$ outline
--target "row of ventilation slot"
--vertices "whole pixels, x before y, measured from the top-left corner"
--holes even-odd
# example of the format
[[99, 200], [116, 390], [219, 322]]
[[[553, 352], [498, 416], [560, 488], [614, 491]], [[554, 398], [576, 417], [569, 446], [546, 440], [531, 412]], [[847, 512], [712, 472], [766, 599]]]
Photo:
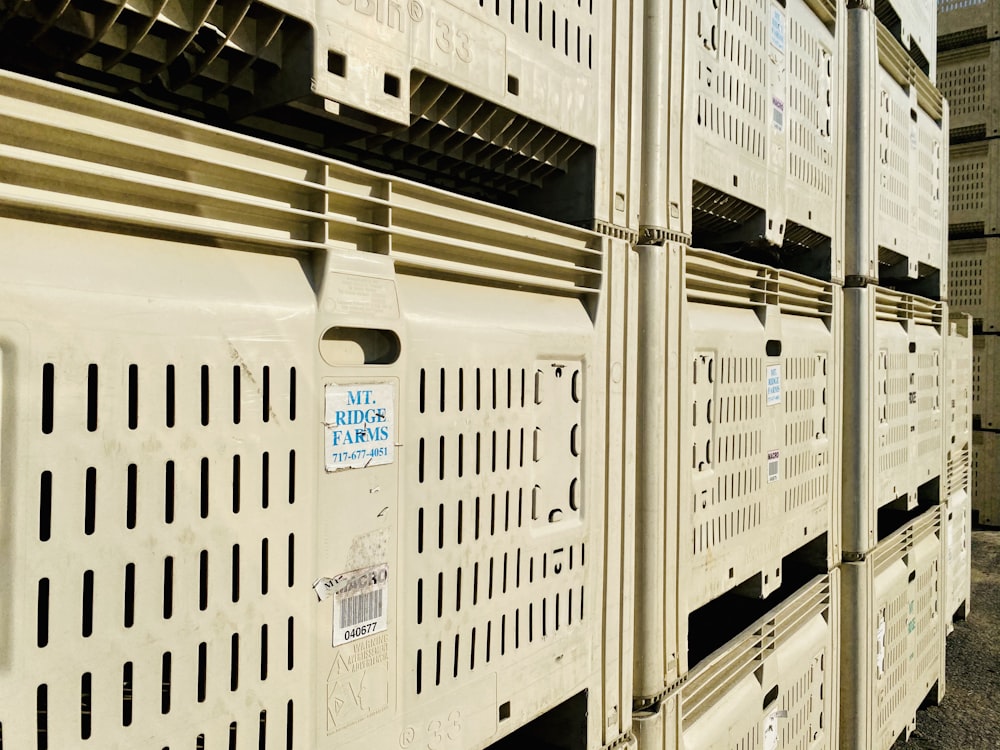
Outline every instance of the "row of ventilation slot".
[[[271, 399], [271, 367], [263, 366], [259, 383], [242, 367], [235, 365], [232, 369], [232, 424], [240, 424], [244, 417], [242, 405], [244, 376], [249, 378], [260, 391], [260, 420], [266, 424], [278, 416], [273, 410]], [[45, 363], [42, 373], [42, 410], [41, 429], [44, 434], [52, 434], [55, 428], [55, 402], [56, 380], [55, 366], [51, 363]], [[98, 431], [99, 395], [99, 366], [91, 363], [87, 369], [87, 400], [85, 422], [87, 431], [94, 432]], [[128, 367], [127, 401], [128, 409], [127, 427], [131, 430], [139, 429], [139, 398], [140, 388], [139, 367], [133, 364]], [[177, 420], [177, 379], [175, 365], [167, 365], [165, 369], [164, 424], [169, 428], [175, 427]], [[210, 385], [212, 368], [203, 364], [200, 369], [200, 424], [207, 427], [210, 422]], [[293, 422], [296, 418], [296, 402], [297, 398], [296, 367], [290, 367], [288, 379], [288, 419]]]
[[[53, 499], [61, 496], [54, 491], [52, 471], [41, 472], [39, 487], [39, 541], [46, 542], [52, 538], [53, 518]], [[97, 529], [98, 507], [98, 493], [97, 470], [94, 466], [86, 469], [84, 492], [84, 535], [93, 535]], [[137, 527], [140, 506], [138, 486], [139, 471], [136, 464], [128, 464], [127, 471], [124, 516], [125, 528], [131, 530]], [[169, 524], [174, 522], [176, 515], [176, 461], [170, 460], [164, 463], [163, 522]], [[231, 509], [234, 514], [240, 513], [243, 506], [244, 494], [241, 478], [243, 460], [240, 455], [234, 455], [232, 461], [231, 483], [226, 482], [226, 488], [231, 487]], [[200, 491], [198, 495], [199, 517], [205, 520], [209, 517], [212, 494], [210, 490], [210, 459], [206, 457], [200, 460]], [[261, 457], [260, 508], [267, 509], [271, 506], [270, 474], [270, 452], [264, 452]], [[290, 450], [288, 456], [288, 472], [287, 501], [289, 505], [295, 504], [296, 451]]]
[[[44, 649], [50, 645], [50, 601], [52, 597], [50, 578], [41, 578], [37, 586], [37, 646]], [[81, 635], [87, 639], [94, 634], [95, 575], [93, 570], [85, 570], [82, 577], [81, 616]], [[122, 601], [122, 624], [125, 629], [133, 628], [136, 621], [135, 601], [137, 588], [136, 563], [127, 563], [124, 568], [124, 583]], [[174, 556], [166, 556], [163, 562], [162, 589], [162, 620], [170, 620], [174, 614], [175, 597], [174, 572]], [[205, 612], [209, 607], [209, 552], [203, 549], [198, 556], [198, 611]], [[233, 544], [231, 554], [231, 601], [238, 604], [243, 594], [240, 587], [246, 584], [241, 579], [241, 545]], [[267, 596], [271, 589], [269, 538], [261, 540], [260, 553], [260, 596]], [[295, 579], [294, 563], [295, 545], [294, 534], [288, 534], [288, 542], [286, 583], [289, 589], [293, 588]], [[60, 625], [57, 635], [69, 637], [67, 630]], [[64, 587], [67, 583], [64, 576], [59, 581]], [[62, 597], [55, 597], [58, 602]]]
[[[488, 569], [488, 576], [480, 576], [480, 562], [473, 563], [471, 606], [478, 606], [481, 588], [485, 588], [486, 600], [493, 600], [495, 593], [495, 579], [499, 579], [497, 596], [508, 594], [508, 588], [512, 591], [520, 589], [522, 584], [522, 556], [521, 549], [517, 549], [516, 554], [505, 552], [502, 558], [502, 569], [498, 572], [494, 563], [500, 559], [491, 556], [488, 564], [482, 566]], [[439, 572], [436, 577], [436, 618], [441, 619], [444, 615], [446, 592], [445, 573]], [[416, 588], [416, 624], [423, 624], [425, 617], [424, 609], [425, 589], [423, 578], [418, 578]], [[455, 612], [460, 612], [462, 608], [463, 578], [463, 568], [457, 567], [455, 577]], [[574, 560], [574, 547], [569, 546], [565, 571], [571, 572], [576, 564], [577, 569], [585, 565], [585, 546], [581, 543], [578, 564]], [[536, 556], [529, 556], [528, 561], [526, 586], [535, 583]], [[543, 553], [539, 580], [546, 580], [550, 575], [549, 553]], [[559, 549], [552, 553], [553, 557], [551, 572], [553, 576], [561, 574], [564, 570], [562, 562], [557, 560]], [[509, 565], [510, 557], [514, 557], [514, 565]], [[481, 578], [486, 578], [481, 587]], [[512, 566], [513, 572], [508, 574]]]
[[[461, 499], [457, 501], [456, 511], [455, 534], [456, 544], [460, 546], [467, 541], [478, 541], [486, 536], [493, 537], [499, 532], [507, 532], [511, 530], [512, 515], [511, 490], [505, 490], [503, 497], [503, 505], [502, 514], [498, 514], [497, 492], [489, 496], [488, 524], [486, 518], [487, 512], [482, 506], [486, 505], [486, 498], [477, 496], [474, 501], [468, 501], [472, 507], [472, 540], [466, 538], [466, 524], [465, 501]], [[428, 527], [430, 523], [426, 518], [425, 508], [420, 508], [418, 512], [417, 527], [417, 551], [420, 555], [429, 550], [434, 541]], [[444, 549], [446, 544], [446, 506], [442, 503], [437, 506], [437, 549]], [[523, 528], [524, 514], [524, 489], [518, 489], [517, 496], [516, 516], [513, 520], [517, 529]], [[572, 567], [572, 548], [570, 548], [570, 567]]]
[[[526, 368], [506, 368], [475, 368], [474, 383], [475, 392], [474, 401], [476, 411], [503, 408], [505, 402], [507, 409], [526, 407], [529, 388]], [[429, 377], [434, 375], [423, 367], [419, 374], [419, 410], [421, 414], [428, 413], [433, 407], [432, 397], [437, 394], [437, 410], [444, 414], [448, 409], [447, 369], [440, 367], [435, 388]], [[458, 368], [455, 383], [456, 408], [461, 412], [466, 409], [467, 392], [472, 385], [466, 382], [465, 368]], [[542, 402], [541, 384], [542, 370], [535, 370], [531, 395], [535, 405]], [[581, 372], [575, 369], [571, 374], [572, 382], [572, 399], [577, 404], [581, 401], [580, 384]], [[555, 378], [563, 378], [565, 368], [557, 367], [552, 371]], [[489, 394], [489, 401], [484, 400], [484, 391]]]
[[[36, 689], [36, 750], [49, 750], [48, 726], [50, 713], [48, 684], [41, 684]], [[92, 672], [81, 675], [80, 702], [80, 736], [84, 741], [91, 738], [93, 715]], [[122, 676], [121, 720], [123, 727], [131, 727], [133, 722], [134, 670], [132, 661], [123, 665]], [[171, 653], [163, 654], [161, 696], [161, 712], [165, 715], [169, 713], [171, 701]], [[292, 700], [287, 700], [285, 707], [284, 750], [294, 750], [294, 704]], [[257, 728], [258, 748], [278, 747], [268, 743], [268, 710], [260, 709], [258, 716]], [[228, 726], [228, 750], [237, 750], [238, 727], [237, 722], [233, 721]], [[206, 750], [206, 734], [198, 734], [194, 742], [194, 750]], [[198, 694], [201, 701], [204, 688], [203, 662], [199, 661], [199, 675]], [[0, 724], [0, 750], [3, 746], [2, 722]], [[272, 729], [272, 739], [278, 739], [274, 736], [281, 729]]]
[[[508, 630], [508, 614], [500, 615], [498, 626], [494, 629], [494, 621], [489, 620], [484, 628], [472, 628], [468, 638], [468, 669], [471, 673], [476, 667], [477, 652], [481, 651], [481, 663], [489, 664], [494, 657], [494, 638], [499, 641], [499, 657], [505, 656], [508, 649], [509, 634], [513, 636], [511, 645], [514, 650], [543, 639], [565, 627], [569, 627], [584, 618], [584, 590], [582, 585], [574, 602], [574, 589], [568, 589], [564, 600], [561, 594], [554, 594], [551, 607], [548, 597], [542, 599], [539, 605], [528, 603], [526, 617], [521, 617], [521, 608], [517, 608], [510, 617], [512, 627]], [[424, 649], [418, 649], [416, 653], [416, 693], [421, 694], [425, 688], [425, 670], [433, 669], [433, 678], [435, 687], [442, 684], [442, 670], [444, 666], [445, 649], [452, 651], [452, 678], [458, 678], [461, 666], [465, 663], [460, 634], [456, 634], [452, 645], [438, 639], [434, 649], [433, 668], [430, 653], [425, 666]], [[477, 648], [477, 632], [484, 635], [479, 641], [481, 647]], [[495, 630], [500, 630], [495, 637]]]
[[[498, 471], [508, 471], [525, 467], [525, 429], [521, 428], [516, 434], [511, 429], [504, 432], [493, 431], [486, 433], [488, 446], [484, 447], [483, 433], [476, 432], [469, 470], [477, 476]], [[429, 471], [432, 465], [429, 455], [428, 442], [432, 448], [435, 441], [428, 441], [424, 438], [420, 438], [418, 444], [418, 482], [423, 483], [434, 475]], [[455, 470], [457, 478], [463, 478], [466, 472], [466, 461], [465, 436], [459, 433], [455, 440]], [[445, 436], [440, 436], [436, 442], [438, 455], [437, 468], [437, 478], [442, 481], [446, 479], [446, 445], [448, 441]], [[579, 452], [578, 433], [578, 424], [568, 432], [566, 441], [567, 455], [577, 456]], [[536, 442], [540, 439], [538, 427], [533, 433]], [[489, 454], [488, 467], [484, 465], [483, 459]], [[576, 487], [570, 487], [571, 494], [575, 493]], [[498, 436], [503, 443], [498, 448]], [[518, 441], [515, 449], [513, 439]]]

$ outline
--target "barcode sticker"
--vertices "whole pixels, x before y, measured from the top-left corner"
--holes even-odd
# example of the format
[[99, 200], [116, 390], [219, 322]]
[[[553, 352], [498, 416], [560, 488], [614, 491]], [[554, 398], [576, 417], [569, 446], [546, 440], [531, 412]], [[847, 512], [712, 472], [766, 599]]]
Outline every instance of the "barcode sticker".
[[782, 132], [784, 128], [784, 103], [779, 97], [772, 97], [773, 111], [773, 126], [778, 132]]
[[773, 450], [768, 452], [767, 475], [767, 479], [768, 483], [774, 482], [780, 480], [780, 454], [779, 450]]
[[336, 576], [327, 587], [333, 597], [333, 646], [337, 647], [364, 637], [387, 630], [388, 578], [388, 564], [383, 564], [375, 567], [354, 571]]

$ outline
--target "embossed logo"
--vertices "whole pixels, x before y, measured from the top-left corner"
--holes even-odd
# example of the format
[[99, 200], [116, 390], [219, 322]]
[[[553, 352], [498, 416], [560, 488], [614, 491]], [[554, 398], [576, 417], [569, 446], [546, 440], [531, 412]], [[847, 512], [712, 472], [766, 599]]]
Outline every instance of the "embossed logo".
[[425, 11], [422, 3], [418, 0], [407, 0], [399, 2], [392, 0], [337, 0], [341, 5], [347, 7], [352, 7], [358, 14], [374, 18], [377, 23], [402, 32], [406, 31], [407, 18], [410, 22], [419, 23], [424, 19]]

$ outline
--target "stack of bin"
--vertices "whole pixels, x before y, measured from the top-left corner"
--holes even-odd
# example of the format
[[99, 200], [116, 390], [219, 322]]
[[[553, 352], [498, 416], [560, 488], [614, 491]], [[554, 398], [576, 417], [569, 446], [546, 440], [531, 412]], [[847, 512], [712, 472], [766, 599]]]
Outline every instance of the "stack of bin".
[[678, 4], [670, 18], [650, 17], [645, 42], [648, 84], [640, 222], [640, 305], [639, 400], [645, 407], [638, 425], [634, 724], [640, 750], [747, 746], [836, 748], [839, 658], [840, 418], [843, 330], [843, 110], [844, 10], [832, 3], [726, 3]]
[[[52, 80], [0, 72], [4, 234], [3, 379], [3, 577], [0, 590], [0, 740], [13, 747], [74, 747], [325, 748], [538, 746], [553, 737], [593, 749], [630, 742], [636, 314], [637, 142], [639, 88], [628, 81], [642, 47], [632, 3], [450, 3], [158, 4], [80, 3], [12, 8], [0, 18], [0, 65]], [[123, 99], [308, 146], [308, 152], [135, 106]], [[328, 158], [329, 153], [391, 172], [389, 176]], [[516, 212], [518, 204], [565, 221]]]
[[[970, 476], [996, 470], [1000, 430], [989, 381], [972, 382], [996, 355], [1000, 318], [981, 280], [998, 273], [1000, 225], [983, 168], [954, 152], [952, 231], [977, 236], [953, 245], [951, 293], [974, 318], [948, 313], [948, 106], [934, 82], [952, 75], [953, 60], [936, 57], [937, 17], [927, 0], [884, 0], [854, 8], [829, 0], [606, 0], [165, 0], [11, 3], [0, 15], [0, 229], [4, 234], [0, 338], [0, 748], [102, 746], [259, 750], [387, 748], [606, 750], [887, 748], [911, 727], [918, 704], [944, 692], [944, 631], [968, 607]], [[993, 10], [982, 29], [944, 31], [957, 63], [993, 53]], [[974, 131], [972, 96], [950, 124], [981, 161], [993, 157], [995, 130]]]
[[950, 299], [953, 309], [973, 316], [973, 370], [972, 505], [974, 518], [983, 525], [1000, 526], [1000, 505], [991, 489], [998, 476], [996, 457], [1000, 438], [1000, 393], [990, 375], [1000, 363], [1000, 312], [997, 308], [997, 296], [1000, 291], [1000, 234], [996, 182], [1000, 173], [1000, 89], [995, 82], [1000, 72], [1000, 31], [995, 4], [939, 3], [939, 73], [942, 91], [951, 103], [951, 145], [949, 242], [951, 285]]
[[948, 106], [934, 85], [934, 9], [930, 3], [885, 3], [848, 10], [847, 218], [845, 307], [842, 604], [841, 637], [853, 647], [841, 649], [840, 735], [842, 746], [885, 750], [912, 728], [916, 710], [928, 696], [939, 700], [944, 690], [944, 597], [945, 531], [943, 524], [946, 473], [945, 342], [948, 332], [945, 198], [946, 192]]

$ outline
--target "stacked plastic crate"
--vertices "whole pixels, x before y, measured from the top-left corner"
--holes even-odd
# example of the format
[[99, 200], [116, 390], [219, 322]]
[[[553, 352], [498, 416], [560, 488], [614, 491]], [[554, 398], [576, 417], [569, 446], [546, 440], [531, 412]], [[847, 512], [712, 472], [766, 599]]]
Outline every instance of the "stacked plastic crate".
[[646, 332], [639, 353], [638, 527], [636, 549], [635, 724], [639, 748], [838, 747], [836, 713], [839, 635], [839, 510], [843, 244], [843, 110], [844, 10], [832, 3], [735, 1], [675, 4], [672, 19], [650, 17], [645, 45], [651, 107], [645, 113], [641, 232], [649, 244], [640, 245], [640, 329]]
[[996, 79], [1000, 72], [1000, 25], [995, 3], [941, 2], [939, 6], [939, 69], [941, 88], [951, 103], [951, 146], [949, 244], [952, 283], [950, 299], [954, 309], [972, 315], [974, 329], [973, 414], [975, 431], [972, 442], [972, 504], [974, 517], [983, 525], [1000, 526], [1000, 501], [992, 490], [999, 476], [996, 458], [1000, 449], [1000, 395], [993, 378], [981, 374], [993, 372], [1000, 363], [1000, 220], [996, 185], [1000, 175], [1000, 92]]
[[945, 344], [947, 373], [945, 398], [946, 426], [945, 464], [943, 470], [946, 474], [944, 519], [947, 568], [946, 573], [945, 613], [949, 618], [967, 616], [970, 604], [972, 493], [971, 495], [973, 434], [972, 429], [972, 403], [973, 329], [971, 316], [953, 311], [949, 323], [949, 329]]
[[944, 689], [944, 498], [946, 480], [945, 340], [948, 335], [946, 245], [947, 104], [932, 82], [935, 32], [933, 4], [899, 2], [848, 9], [847, 210], [844, 367], [842, 637], [851, 647], [841, 649], [840, 729], [842, 746], [884, 750], [911, 728], [916, 710], [929, 695], [940, 699]]
[[283, 748], [540, 746], [551, 739], [593, 749], [631, 741], [635, 299], [639, 112], [640, 8], [631, 2], [382, 0], [277, 3], [71, 3], [8, 7], [0, 17], [0, 89], [4, 169], [0, 184], [5, 243], [3, 516], [8, 519], [0, 600], [0, 744], [40, 748], [77, 746]]

